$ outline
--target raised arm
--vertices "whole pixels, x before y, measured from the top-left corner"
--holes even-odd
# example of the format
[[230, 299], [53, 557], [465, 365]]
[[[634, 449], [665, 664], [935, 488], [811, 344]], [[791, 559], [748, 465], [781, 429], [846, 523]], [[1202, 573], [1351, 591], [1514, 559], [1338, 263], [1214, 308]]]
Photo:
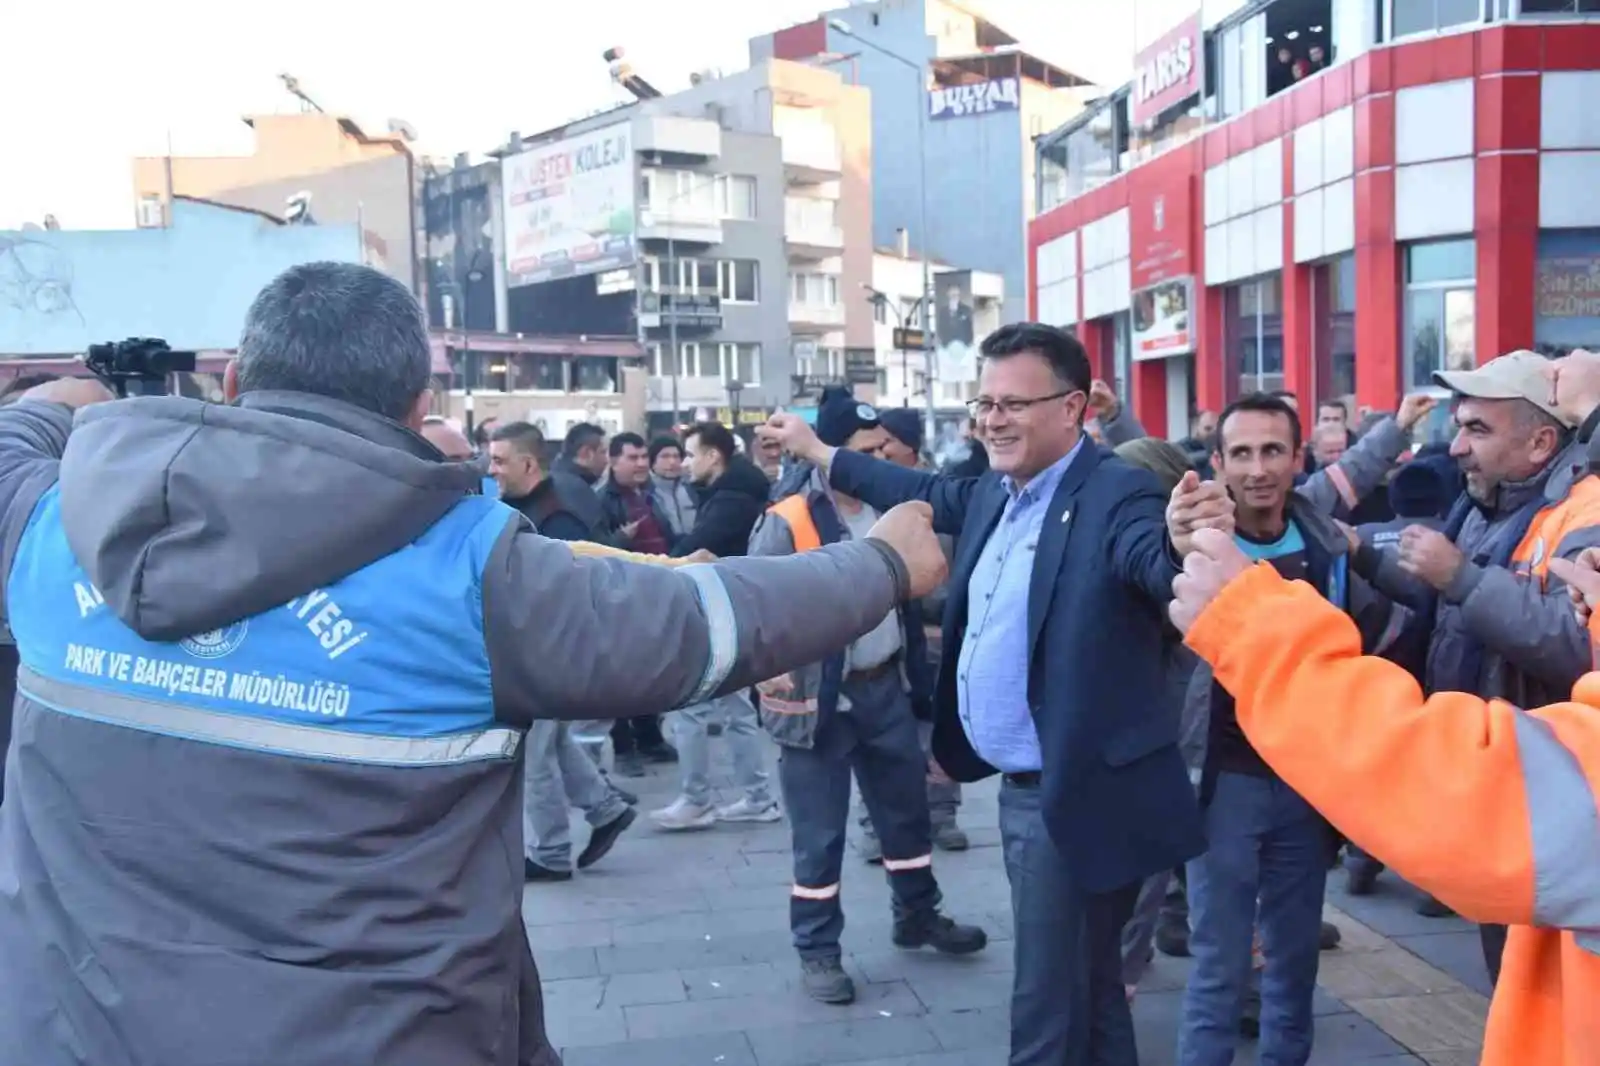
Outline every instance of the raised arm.
[[870, 630], [908, 596], [928, 591], [943, 577], [945, 561], [923, 510], [919, 529], [906, 529], [907, 511], [885, 517], [872, 537], [784, 558], [748, 558], [678, 567], [640, 566], [510, 528], [489, 559], [484, 578], [484, 613], [497, 712], [511, 724], [524, 725], [539, 717], [577, 720], [653, 713], [709, 699], [823, 658]]
[[[1227, 564], [1237, 571], [1188, 630], [1188, 644], [1214, 668], [1217, 680], [1235, 696], [1239, 721], [1254, 747], [1281, 777], [1346, 835], [1414, 884], [1476, 921], [1570, 927], [1593, 919], [1592, 895], [1582, 891], [1600, 872], [1592, 837], [1596, 797], [1574, 753], [1600, 751], [1600, 717], [1593, 708], [1564, 704], [1530, 712], [1462, 693], [1442, 693], [1426, 700], [1413, 678], [1398, 666], [1363, 654], [1356, 625], [1303, 582], [1286, 582], [1267, 564], [1252, 566], [1228, 543], [1238, 559]], [[1185, 583], [1215, 564], [1201, 554], [1221, 554], [1211, 541], [1189, 561], [1174, 617], [1184, 611]]]

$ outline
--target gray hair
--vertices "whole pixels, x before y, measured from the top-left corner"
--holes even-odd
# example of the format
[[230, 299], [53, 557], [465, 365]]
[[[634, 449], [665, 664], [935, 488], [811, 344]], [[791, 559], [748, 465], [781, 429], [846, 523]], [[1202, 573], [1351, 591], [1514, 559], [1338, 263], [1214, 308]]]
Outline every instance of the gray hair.
[[401, 422], [411, 413], [418, 396], [430, 386], [431, 352], [427, 328], [418, 302], [401, 283], [374, 269], [357, 263], [317, 262], [291, 267], [266, 285], [249, 307], [238, 350], [238, 385], [240, 392], [279, 390], [303, 392], [341, 400]]

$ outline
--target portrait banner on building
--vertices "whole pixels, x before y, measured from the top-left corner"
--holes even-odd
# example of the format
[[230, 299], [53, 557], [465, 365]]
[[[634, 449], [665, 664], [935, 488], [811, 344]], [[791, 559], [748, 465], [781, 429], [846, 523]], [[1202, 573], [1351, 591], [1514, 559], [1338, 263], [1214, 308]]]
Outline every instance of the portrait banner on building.
[[935, 379], [945, 384], [974, 382], [977, 378], [977, 349], [978, 339], [975, 335], [972, 272], [967, 270], [936, 273], [933, 277], [935, 312]]
[[1195, 334], [1193, 320], [1194, 278], [1190, 275], [1164, 281], [1133, 293], [1131, 300], [1132, 359], [1136, 361], [1159, 359], [1190, 353], [1194, 348]]
[[633, 264], [635, 257], [635, 182], [629, 123], [622, 123], [535, 147], [507, 158], [501, 163], [508, 285], [517, 286], [620, 269]]

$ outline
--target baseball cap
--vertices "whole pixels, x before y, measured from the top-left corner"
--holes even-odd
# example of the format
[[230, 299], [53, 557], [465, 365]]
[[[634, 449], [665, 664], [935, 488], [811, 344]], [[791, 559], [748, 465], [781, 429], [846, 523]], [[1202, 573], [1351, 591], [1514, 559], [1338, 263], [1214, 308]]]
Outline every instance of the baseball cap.
[[1489, 400], [1523, 399], [1567, 426], [1573, 426], [1572, 421], [1554, 406], [1548, 358], [1529, 350], [1518, 350], [1497, 357], [1472, 370], [1464, 371], [1436, 371], [1432, 376], [1435, 383], [1462, 397]]

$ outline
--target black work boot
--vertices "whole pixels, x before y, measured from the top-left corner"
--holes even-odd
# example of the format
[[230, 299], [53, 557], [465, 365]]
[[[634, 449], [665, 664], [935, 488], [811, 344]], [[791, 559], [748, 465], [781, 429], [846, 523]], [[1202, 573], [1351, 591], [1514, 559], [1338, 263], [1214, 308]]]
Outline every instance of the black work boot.
[[901, 949], [917, 949], [928, 946], [943, 954], [958, 955], [973, 954], [987, 947], [988, 937], [981, 927], [959, 924], [935, 911], [924, 914], [910, 915], [896, 919], [893, 931], [893, 943]]
[[802, 987], [809, 997], [819, 1002], [840, 1005], [852, 1003], [855, 998], [855, 988], [853, 980], [843, 969], [839, 957], [835, 956], [801, 958]]

